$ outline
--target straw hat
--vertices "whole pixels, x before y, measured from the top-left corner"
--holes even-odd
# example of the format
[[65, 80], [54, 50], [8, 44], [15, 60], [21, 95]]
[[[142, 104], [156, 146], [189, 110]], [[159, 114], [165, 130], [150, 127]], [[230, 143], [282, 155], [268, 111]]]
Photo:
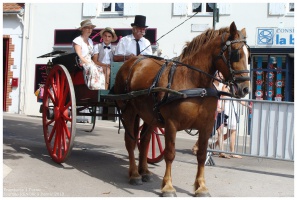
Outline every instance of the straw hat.
[[93, 24], [92, 24], [91, 20], [87, 19], [88, 20], [85, 20], [80, 23], [81, 27], [79, 27], [79, 30], [83, 30], [81, 29], [88, 26], [92, 26], [94, 28], [97, 26]]
[[100, 33], [101, 39], [104, 32], [108, 32], [108, 33], [112, 34], [113, 37], [112, 42], [115, 42], [118, 38], [114, 30], [115, 29], [109, 28], [111, 27], [106, 27], [106, 28], [100, 31]]

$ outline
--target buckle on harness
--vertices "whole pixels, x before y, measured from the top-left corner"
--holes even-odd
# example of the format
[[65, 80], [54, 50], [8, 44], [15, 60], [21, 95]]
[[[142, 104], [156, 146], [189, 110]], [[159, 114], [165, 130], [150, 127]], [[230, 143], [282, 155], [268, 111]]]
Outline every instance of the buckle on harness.
[[202, 89], [202, 91], [200, 95], [200, 97], [204, 97], [206, 94], [206, 89]]

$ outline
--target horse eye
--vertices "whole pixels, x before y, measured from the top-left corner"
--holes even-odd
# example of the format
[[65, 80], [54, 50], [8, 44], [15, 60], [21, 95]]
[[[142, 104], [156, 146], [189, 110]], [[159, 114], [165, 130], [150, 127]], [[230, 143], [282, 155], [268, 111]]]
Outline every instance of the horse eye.
[[238, 49], [233, 50], [231, 52], [231, 56], [230, 60], [233, 62], [239, 62], [240, 58], [240, 53]]

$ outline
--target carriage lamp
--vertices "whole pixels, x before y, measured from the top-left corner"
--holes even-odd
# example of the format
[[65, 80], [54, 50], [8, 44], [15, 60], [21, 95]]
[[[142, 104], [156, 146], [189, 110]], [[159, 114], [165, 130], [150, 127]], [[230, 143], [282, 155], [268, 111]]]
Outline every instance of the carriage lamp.
[[47, 76], [53, 67], [53, 64], [50, 59], [47, 64], [46, 72], [47, 74]]

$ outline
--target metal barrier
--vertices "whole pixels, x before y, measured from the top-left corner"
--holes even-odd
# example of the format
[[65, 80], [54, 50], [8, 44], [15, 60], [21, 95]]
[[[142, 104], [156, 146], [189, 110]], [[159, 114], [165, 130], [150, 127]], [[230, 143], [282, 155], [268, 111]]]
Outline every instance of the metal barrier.
[[[222, 108], [227, 115], [228, 115], [227, 124], [220, 127], [210, 139], [209, 142], [211, 148], [208, 149], [209, 152], [220, 152], [229, 154], [250, 156], [283, 160], [294, 161], [294, 102], [283, 102], [259, 100], [233, 99], [229, 98], [222, 98]], [[220, 148], [218, 145], [218, 136], [223, 137], [224, 133], [224, 141]], [[235, 133], [230, 132], [231, 127], [230, 127], [232, 120], [235, 121]], [[208, 154], [207, 162], [211, 165], [215, 163], [211, 158], [211, 154]], [[235, 144], [233, 145], [230, 137], [235, 136], [233, 140]], [[234, 149], [232, 152], [232, 147], [234, 145]], [[222, 134], [219, 134], [220, 130]]]

